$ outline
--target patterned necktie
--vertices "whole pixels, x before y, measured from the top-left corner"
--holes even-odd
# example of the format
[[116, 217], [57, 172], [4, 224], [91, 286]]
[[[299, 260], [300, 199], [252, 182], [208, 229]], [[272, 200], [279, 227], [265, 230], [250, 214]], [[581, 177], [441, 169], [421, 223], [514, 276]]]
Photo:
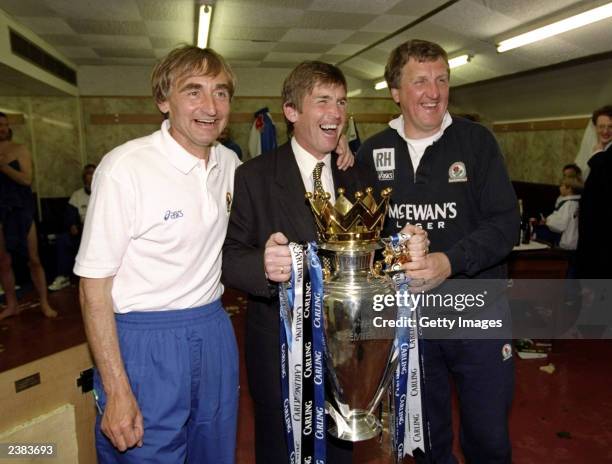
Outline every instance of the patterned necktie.
[[321, 178], [322, 170], [325, 164], [322, 162], [318, 162], [315, 167], [313, 171], [314, 189], [314, 193], [318, 193], [323, 194], [325, 193], [323, 187]]

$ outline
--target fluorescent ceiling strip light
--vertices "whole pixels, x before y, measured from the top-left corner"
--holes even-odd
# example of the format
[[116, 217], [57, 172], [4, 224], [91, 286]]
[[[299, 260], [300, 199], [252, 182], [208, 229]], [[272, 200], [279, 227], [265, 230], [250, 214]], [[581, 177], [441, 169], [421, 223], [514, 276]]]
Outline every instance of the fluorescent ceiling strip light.
[[381, 81], [376, 83], [374, 87], [376, 91], [377, 90], [380, 90], [386, 88], [387, 88], [387, 82], [384, 80]]
[[198, 32], [198, 39], [197, 44], [198, 48], [206, 48], [208, 44], [209, 33], [211, 20], [212, 16], [212, 5], [201, 5], [199, 13]]
[[520, 123], [529, 122], [552, 121], [572, 119], [580, 119], [582, 118], [590, 120], [592, 114], [575, 114], [573, 115], [560, 116], [550, 117], [546, 117], [523, 119], [504, 120], [498, 121], [493, 121], [493, 124], [505, 124]]
[[538, 41], [575, 29], [607, 18], [612, 17], [612, 2], [607, 4], [550, 24], [519, 35], [500, 42], [497, 47], [497, 51], [501, 53], [519, 47]]
[[[473, 56], [468, 54], [464, 54], [456, 57], [449, 60], [449, 68], [452, 69], [466, 64], [470, 62]], [[387, 88], [387, 84], [385, 80], [377, 82], [374, 86], [375, 90], [379, 90]]]
[[467, 54], [465, 54], [456, 57], [449, 60], [449, 68], [451, 69], [459, 67], [469, 63], [472, 58], [473, 57]]

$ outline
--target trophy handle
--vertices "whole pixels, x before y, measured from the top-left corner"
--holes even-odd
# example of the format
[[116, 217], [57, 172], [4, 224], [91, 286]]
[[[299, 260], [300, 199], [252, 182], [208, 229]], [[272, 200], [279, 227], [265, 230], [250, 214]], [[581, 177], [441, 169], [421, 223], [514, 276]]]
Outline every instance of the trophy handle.
[[381, 402], [392, 380], [397, 367], [400, 352], [399, 347], [395, 346], [389, 355], [389, 358], [381, 381], [376, 393], [369, 407], [368, 412], [373, 413]]

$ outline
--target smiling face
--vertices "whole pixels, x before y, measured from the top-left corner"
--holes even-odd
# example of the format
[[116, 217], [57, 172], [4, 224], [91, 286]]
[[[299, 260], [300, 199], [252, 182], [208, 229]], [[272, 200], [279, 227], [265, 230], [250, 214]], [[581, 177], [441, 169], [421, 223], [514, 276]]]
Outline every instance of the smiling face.
[[303, 97], [300, 112], [294, 105], [285, 104], [283, 108], [285, 116], [293, 125], [294, 136], [301, 147], [317, 158], [321, 159], [336, 148], [346, 122], [347, 108], [346, 90], [343, 85], [316, 84], [310, 93]]
[[612, 139], [612, 118], [606, 115], [601, 115], [597, 118], [595, 126], [598, 140], [598, 144], [602, 147], [605, 147]]
[[168, 99], [157, 104], [161, 112], [169, 114], [170, 126], [170, 133], [175, 140], [190, 153], [198, 158], [207, 159], [211, 148], [227, 124], [230, 112], [230, 83], [226, 74], [222, 72], [214, 76], [205, 75], [179, 77], [173, 84]]
[[400, 106], [404, 119], [406, 137], [418, 139], [434, 135], [440, 128], [448, 106], [449, 90], [449, 71], [446, 62], [441, 58], [431, 61], [418, 61], [411, 57], [402, 69], [399, 89], [391, 88], [391, 94], [395, 102]]

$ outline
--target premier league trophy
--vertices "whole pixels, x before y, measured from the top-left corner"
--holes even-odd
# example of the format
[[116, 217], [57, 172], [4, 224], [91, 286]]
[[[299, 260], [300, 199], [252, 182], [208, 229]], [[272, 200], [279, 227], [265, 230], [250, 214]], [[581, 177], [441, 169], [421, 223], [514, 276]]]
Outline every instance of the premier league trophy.
[[338, 196], [334, 206], [329, 201], [330, 195], [321, 193], [307, 194], [318, 230], [318, 245], [323, 271], [323, 313], [326, 350], [326, 370], [336, 408], [327, 400], [324, 408], [334, 422], [327, 427], [330, 434], [343, 440], [355, 442], [369, 439], [378, 435], [383, 428], [375, 413], [380, 402], [393, 377], [398, 357], [397, 350], [393, 350], [395, 329], [385, 321], [397, 319], [395, 305], [380, 307], [385, 295], [395, 295], [395, 287], [390, 277], [381, 272], [381, 263], [374, 264], [374, 252], [382, 247], [380, 237], [390, 198], [391, 189], [384, 189], [381, 194], [381, 201], [377, 203], [372, 193], [372, 188], [367, 188], [365, 194], [357, 191], [354, 204], [345, 197], [343, 189], [338, 189]]

